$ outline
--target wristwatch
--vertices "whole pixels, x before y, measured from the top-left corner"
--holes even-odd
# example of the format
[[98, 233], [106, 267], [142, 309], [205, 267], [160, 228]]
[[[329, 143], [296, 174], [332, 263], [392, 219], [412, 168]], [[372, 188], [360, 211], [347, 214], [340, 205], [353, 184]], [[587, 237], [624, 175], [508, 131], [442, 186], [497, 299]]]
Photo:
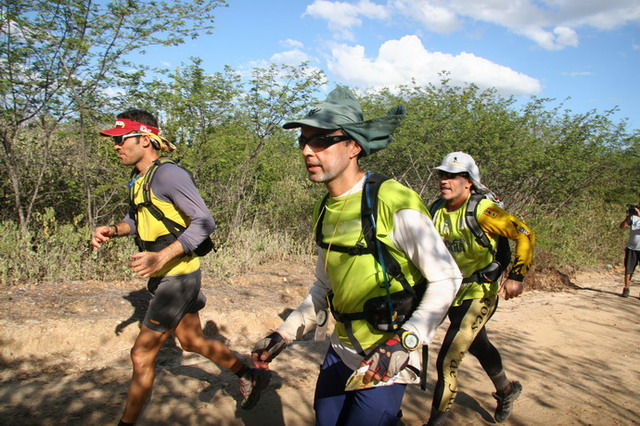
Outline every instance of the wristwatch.
[[409, 331], [401, 329], [399, 334], [401, 343], [404, 348], [408, 351], [413, 351], [418, 348], [420, 344], [420, 340], [416, 333]]
[[326, 324], [328, 319], [328, 315], [326, 310], [322, 310], [317, 312], [316, 319], [317, 327], [322, 327]]

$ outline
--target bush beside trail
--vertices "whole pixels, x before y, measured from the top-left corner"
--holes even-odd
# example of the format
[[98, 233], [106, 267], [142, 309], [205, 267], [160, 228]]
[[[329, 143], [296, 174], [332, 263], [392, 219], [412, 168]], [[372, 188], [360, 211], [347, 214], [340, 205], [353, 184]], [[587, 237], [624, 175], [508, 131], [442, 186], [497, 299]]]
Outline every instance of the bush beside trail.
[[[0, 242], [0, 283], [10, 285], [48, 281], [66, 282], [81, 280], [131, 280], [136, 279], [127, 266], [130, 255], [137, 251], [131, 238], [120, 238], [110, 242], [94, 253], [88, 245], [91, 229], [82, 226], [60, 225], [53, 216], [43, 216], [37, 232], [29, 233], [26, 241], [14, 223], [6, 222], [0, 224], [0, 233], [4, 236]], [[597, 216], [585, 214], [586, 218], [577, 216], [568, 221], [556, 220], [549, 226], [539, 219], [527, 221], [536, 232], [537, 242], [533, 266], [525, 281], [528, 288], [552, 291], [562, 290], [571, 287], [571, 281], [578, 270], [595, 270], [622, 264], [624, 244], [627, 235], [616, 227], [621, 206], [614, 206]], [[285, 230], [276, 231], [256, 222], [252, 227], [238, 228], [218, 247], [218, 251], [201, 259], [204, 275], [220, 279], [244, 273], [250, 273], [276, 264], [305, 264], [312, 272], [315, 256], [315, 247], [311, 235], [310, 227], [296, 232]], [[580, 228], [570, 228], [579, 224]]]
[[[528, 223], [537, 232], [537, 252], [550, 254], [538, 260], [559, 271], [620, 263], [625, 235], [616, 227], [625, 215], [624, 203], [637, 203], [640, 184], [640, 132], [627, 130], [625, 122], [612, 122], [612, 111], [575, 114], [552, 104], [553, 100], [533, 98], [522, 106], [492, 89], [482, 90], [472, 84], [455, 86], [445, 78], [438, 84], [401, 87], [397, 92], [381, 91], [358, 94], [366, 117], [383, 115], [391, 105], [406, 104], [407, 114], [386, 151], [362, 159], [362, 167], [394, 178], [418, 192], [428, 206], [437, 196], [438, 183], [433, 169], [447, 152], [464, 151], [476, 158], [484, 183], [503, 199], [508, 210]], [[308, 182], [296, 141], [297, 133], [280, 128], [284, 119], [303, 115], [326, 80], [307, 65], [254, 68], [251, 81], [244, 81], [232, 70], [208, 76], [197, 59], [167, 80], [146, 82], [141, 74], [126, 87], [134, 106], [148, 109], [163, 118], [164, 134], [179, 146], [172, 156], [191, 172], [218, 225], [214, 238], [220, 250], [204, 259], [204, 270], [220, 278], [274, 259], [310, 258], [314, 255], [311, 218], [314, 204], [324, 194], [325, 187]], [[87, 243], [92, 227], [120, 220], [128, 209], [127, 169], [120, 165], [109, 142], [94, 131], [113, 121], [113, 114], [84, 111], [83, 120], [43, 115], [39, 120], [28, 121], [14, 129], [11, 157], [0, 149], [3, 161], [13, 167], [0, 168], [0, 282], [9, 284], [26, 281], [131, 278], [126, 264], [135, 247], [121, 238], [96, 254], [90, 251]], [[123, 105], [106, 103], [100, 110], [120, 111]], [[199, 105], [199, 114], [192, 114], [192, 105]], [[47, 141], [44, 147], [33, 141]]]

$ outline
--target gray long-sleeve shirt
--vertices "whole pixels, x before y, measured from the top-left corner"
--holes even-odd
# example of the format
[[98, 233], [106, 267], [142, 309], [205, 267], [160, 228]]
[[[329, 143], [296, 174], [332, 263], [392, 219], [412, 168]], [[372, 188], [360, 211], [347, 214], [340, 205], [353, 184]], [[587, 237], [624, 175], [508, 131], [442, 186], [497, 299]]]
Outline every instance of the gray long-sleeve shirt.
[[[215, 229], [215, 222], [203, 199], [188, 172], [182, 168], [172, 163], [166, 163], [159, 167], [156, 172], [151, 184], [151, 189], [157, 198], [172, 204], [189, 218], [190, 222], [183, 234], [178, 239], [186, 253], [190, 253], [202, 243]], [[130, 225], [132, 236], [136, 231], [135, 219], [128, 213], [123, 220]]]

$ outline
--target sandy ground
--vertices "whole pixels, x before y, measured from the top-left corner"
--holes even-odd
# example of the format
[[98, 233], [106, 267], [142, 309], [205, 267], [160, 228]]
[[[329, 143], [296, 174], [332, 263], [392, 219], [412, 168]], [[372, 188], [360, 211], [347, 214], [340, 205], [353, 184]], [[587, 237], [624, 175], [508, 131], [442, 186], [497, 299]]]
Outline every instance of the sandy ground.
[[[1, 288], [0, 294], [0, 424], [77, 425], [116, 424], [121, 412], [130, 374], [129, 349], [136, 335], [148, 298], [143, 280], [127, 282], [81, 282], [36, 284]], [[487, 327], [494, 343], [500, 349], [509, 376], [522, 382], [524, 390], [507, 425], [621, 425], [640, 424], [640, 364], [639, 283], [635, 281], [631, 298], [619, 298], [621, 271], [617, 270], [578, 274], [571, 282], [576, 286], [556, 293], [529, 291], [514, 301], [503, 301]], [[272, 363], [273, 379], [257, 408], [246, 412], [235, 407], [240, 396], [236, 377], [199, 356], [185, 352], [173, 340], [161, 351], [155, 388], [149, 405], [139, 421], [139, 425], [311, 425], [314, 421], [312, 403], [315, 378], [328, 343], [308, 340], [294, 343]], [[224, 340], [238, 353], [247, 354], [255, 341], [277, 326], [288, 309], [295, 308], [313, 281], [307, 267], [288, 266], [285, 273], [262, 272], [222, 282], [204, 281], [208, 303], [202, 314], [204, 333]], [[467, 358], [460, 369], [460, 391], [448, 424], [473, 425], [493, 422], [494, 403], [491, 384], [474, 358]], [[435, 375], [434, 360], [445, 329], [443, 325], [430, 349], [429, 388], [426, 393], [411, 385], [403, 401], [404, 425], [422, 425], [429, 408]]]

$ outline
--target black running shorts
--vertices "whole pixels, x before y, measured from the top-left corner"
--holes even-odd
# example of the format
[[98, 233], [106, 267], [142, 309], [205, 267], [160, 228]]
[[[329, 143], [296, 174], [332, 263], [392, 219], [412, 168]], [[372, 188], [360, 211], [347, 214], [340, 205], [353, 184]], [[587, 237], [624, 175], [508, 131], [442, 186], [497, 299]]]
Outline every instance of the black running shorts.
[[634, 271], [640, 260], [640, 251], [627, 248], [625, 250], [625, 257], [624, 261], [625, 269], [625, 274], [632, 274]]
[[186, 313], [196, 313], [206, 305], [206, 296], [200, 291], [201, 285], [201, 273], [199, 269], [191, 273], [178, 275], [149, 278], [148, 289], [153, 295], [147, 312], [142, 324], [154, 331], [165, 332], [175, 328]]

